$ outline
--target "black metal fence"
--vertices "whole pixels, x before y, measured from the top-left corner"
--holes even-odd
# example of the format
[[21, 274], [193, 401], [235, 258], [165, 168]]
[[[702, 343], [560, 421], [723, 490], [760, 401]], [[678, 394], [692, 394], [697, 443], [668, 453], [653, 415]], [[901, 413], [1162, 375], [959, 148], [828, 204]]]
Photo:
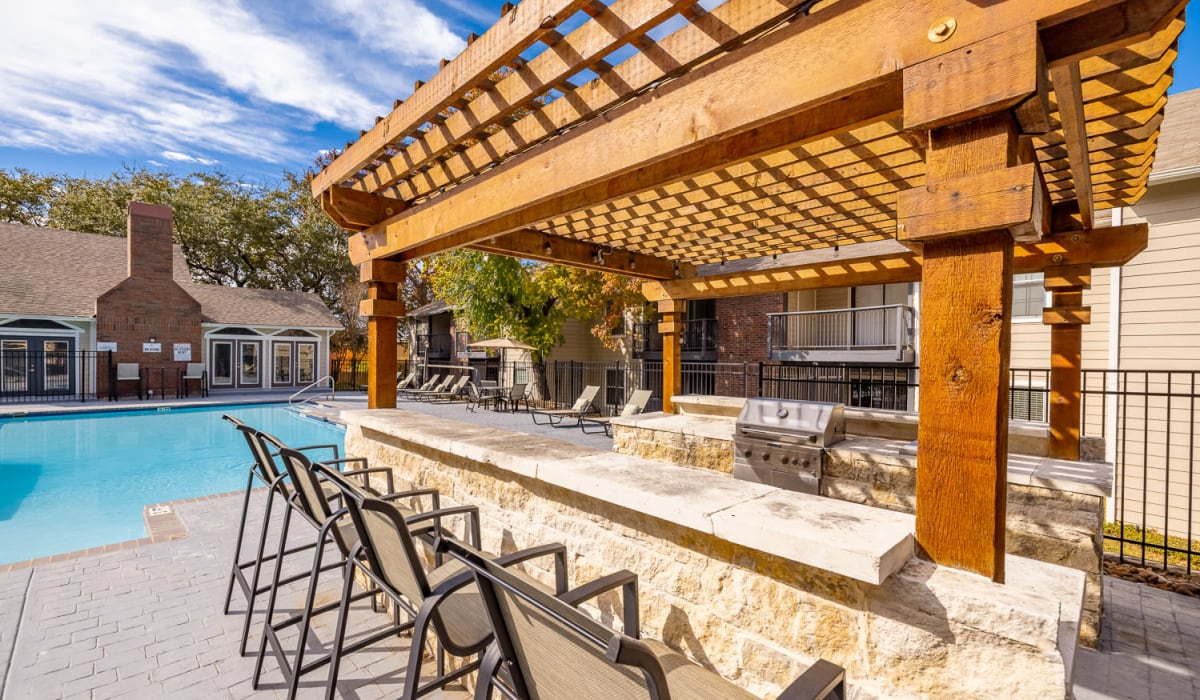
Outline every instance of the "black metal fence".
[[107, 393], [107, 378], [112, 368], [111, 351], [50, 351], [4, 348], [0, 355], [0, 404], [10, 404], [49, 401], [96, 400], [98, 390], [102, 395]]
[[1144, 566], [1175, 567], [1190, 573], [1200, 565], [1200, 479], [1197, 474], [1200, 452], [1196, 437], [1200, 416], [1196, 411], [1200, 371], [1133, 370], [1102, 371], [1096, 370], [1083, 372], [1083, 433], [1105, 437], [1107, 457], [1115, 466], [1114, 492], [1109, 504], [1105, 531], [1106, 549], [1116, 552], [1123, 561], [1134, 561]]

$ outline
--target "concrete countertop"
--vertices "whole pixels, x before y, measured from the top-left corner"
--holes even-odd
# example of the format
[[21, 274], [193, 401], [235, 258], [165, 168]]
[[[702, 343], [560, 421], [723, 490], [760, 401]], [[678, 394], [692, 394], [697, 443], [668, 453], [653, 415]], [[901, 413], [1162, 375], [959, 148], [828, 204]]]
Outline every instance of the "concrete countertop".
[[345, 412], [341, 415], [350, 428], [360, 427], [369, 439], [371, 430], [397, 439], [486, 464], [618, 506], [716, 536], [733, 543], [872, 584], [879, 584], [907, 564], [914, 552], [914, 516], [732, 479], [727, 475], [588, 448], [556, 440], [477, 426], [398, 409]]

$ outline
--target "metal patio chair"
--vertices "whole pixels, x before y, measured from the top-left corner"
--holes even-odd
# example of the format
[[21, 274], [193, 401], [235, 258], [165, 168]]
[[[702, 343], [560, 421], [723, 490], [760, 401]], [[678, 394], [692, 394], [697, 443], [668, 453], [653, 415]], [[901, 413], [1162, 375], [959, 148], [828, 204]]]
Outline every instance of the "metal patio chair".
[[189, 395], [188, 388], [188, 381], [195, 381], [199, 383], [200, 394], [202, 398], [209, 396], [208, 376], [204, 363], [187, 363], [184, 373], [180, 377], [180, 387], [181, 391], [177, 393], [177, 398], [180, 393], [185, 397]]
[[[635, 390], [631, 395], [618, 414], [619, 418], [640, 414], [644, 411], [652, 396], [652, 390]], [[611, 426], [612, 417], [602, 416], [585, 416], [580, 419], [580, 428], [584, 433], [588, 433], [588, 425], [599, 425], [607, 436], [612, 437]]]
[[[353, 524], [346, 516], [345, 493], [353, 493], [360, 498], [369, 495], [391, 504], [399, 513], [417, 523], [433, 522], [416, 528], [416, 533], [431, 539], [442, 530], [441, 518], [456, 515], [466, 515], [469, 533], [478, 533], [478, 511], [472, 507], [439, 508], [439, 496], [435, 489], [419, 489], [380, 495], [348, 480], [352, 476], [362, 476], [365, 483], [366, 474], [389, 469], [371, 469], [345, 473], [322, 462], [319, 468], [302, 452], [285, 447], [279, 452], [293, 489], [295, 506], [286, 512], [279, 539], [277, 561], [284, 556], [292, 513], [315, 529], [317, 535], [310, 570], [286, 579], [281, 578], [281, 566], [275, 565], [252, 682], [253, 688], [258, 689], [266, 655], [271, 651], [288, 686], [287, 697], [293, 699], [298, 691], [300, 677], [330, 662], [329, 654], [305, 661], [313, 617], [337, 609], [342, 601], [335, 600], [316, 607], [315, 602], [321, 573], [342, 568], [358, 539]], [[304, 603], [300, 612], [275, 621], [280, 587], [286, 583], [308, 578]], [[299, 625], [296, 646], [290, 655], [279, 632], [293, 625]], [[430, 498], [433, 508], [423, 512], [398, 504], [397, 500]], [[346, 604], [371, 597], [373, 610], [376, 606], [375, 591], [367, 590], [348, 597]], [[336, 557], [332, 563], [326, 563], [326, 547], [334, 544]], [[354, 643], [354, 648], [360, 648], [383, 637], [377, 636]], [[328, 480], [329, 475], [337, 475], [337, 484]]]
[[[335, 692], [340, 658], [349, 650], [344, 648], [349, 611], [349, 595], [357, 574], [362, 575], [390, 599], [395, 609], [404, 611], [406, 619], [386, 631], [391, 634], [410, 629], [412, 634], [402, 697], [411, 700], [443, 686], [475, 670], [480, 662], [476, 658], [447, 673], [443, 651], [461, 658], [483, 653], [491, 639], [491, 629], [484, 614], [470, 571], [458, 561], [438, 562], [452, 538], [440, 536], [434, 540], [435, 566], [428, 571], [417, 549], [410, 520], [392, 503], [372, 497], [360, 497], [348, 492], [344, 499], [359, 536], [359, 542], [348, 561], [326, 696], [331, 699]], [[565, 547], [561, 544], [548, 544], [533, 547], [492, 559], [496, 566], [503, 567], [545, 556], [554, 557], [555, 589], [551, 594], [565, 592], [567, 583]], [[437, 676], [423, 685], [420, 678], [426, 640], [431, 634], [437, 643]]]
[[[259, 431], [233, 416], [223, 415], [224, 419], [232, 424], [245, 438], [253, 459], [249, 468], [235, 543], [233, 559], [223, 609], [224, 614], [229, 614], [235, 583], [240, 588], [246, 601], [242, 633], [238, 653], [245, 655], [251, 619], [253, 615], [257, 597], [269, 588], [260, 584], [263, 563], [277, 562], [277, 555], [266, 553], [271, 516], [277, 500], [286, 508], [291, 508], [292, 492], [287, 482], [287, 476], [275, 460], [283, 443], [269, 434]], [[253, 554], [249, 559], [242, 559], [250, 498], [256, 482], [268, 488], [262, 520]], [[358, 458], [342, 459], [337, 444], [328, 444], [294, 448], [306, 453], [322, 452], [332, 456], [328, 461], [333, 465], [366, 464], [365, 460]], [[309, 544], [285, 550], [283, 555], [287, 556], [313, 547]], [[391, 490], [391, 472], [385, 475]]]
[[138, 399], [141, 400], [144, 394], [144, 382], [139, 363], [117, 363], [115, 369], [112, 386], [110, 392], [110, 400], [115, 400], [119, 398], [119, 392], [120, 382], [128, 382], [132, 381], [137, 383], [137, 391]]
[[497, 411], [509, 407], [514, 414], [519, 408], [521, 403], [524, 402], [527, 412], [530, 408], [529, 399], [528, 395], [529, 391], [529, 387], [527, 383], [515, 383], [507, 392], [498, 399]]
[[[555, 597], [465, 547], [450, 544], [452, 554], [465, 563], [474, 575], [487, 618], [494, 631], [494, 640], [481, 663], [475, 700], [491, 698], [493, 688], [508, 697], [524, 700], [623, 700], [627, 699], [752, 700], [755, 696], [658, 641], [637, 639], [629, 633], [638, 629], [626, 619], [626, 633], [616, 633], [575, 608], [578, 593]], [[819, 700], [844, 698], [844, 669], [822, 659], [805, 671], [780, 694], [779, 700]]]
[[[600, 387], [595, 385], [590, 385], [585, 388], [570, 409], [534, 409], [530, 411], [535, 424], [559, 426], [565, 419], [573, 419], [578, 426], [583, 416], [596, 411], [594, 401], [599, 393]], [[548, 419], [546, 423], [539, 423], [538, 416], [542, 416]]]

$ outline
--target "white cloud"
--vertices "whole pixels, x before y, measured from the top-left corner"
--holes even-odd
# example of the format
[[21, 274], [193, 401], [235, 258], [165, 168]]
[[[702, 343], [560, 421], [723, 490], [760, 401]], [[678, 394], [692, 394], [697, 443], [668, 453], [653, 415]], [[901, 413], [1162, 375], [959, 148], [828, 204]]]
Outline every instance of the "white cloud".
[[193, 156], [187, 154], [174, 151], [162, 151], [160, 154], [164, 159], [176, 162], [180, 162], [198, 164], [207, 166], [211, 166], [217, 164], [217, 160]]
[[[0, 107], [0, 146], [51, 149], [63, 152], [157, 154], [172, 161], [208, 165], [217, 160], [188, 154], [229, 154], [274, 162], [304, 163], [312, 150], [296, 144], [295, 131], [310, 129], [318, 122], [331, 122], [352, 131], [370, 124], [374, 115], [398, 96], [396, 85], [411, 84], [411, 70], [457, 52], [462, 44], [439, 18], [411, 0], [374, 5], [363, 0], [310, 0], [314, 3], [332, 3], [336, 20], [359, 34], [329, 31], [329, 9], [293, 1], [278, 8], [254, 5], [255, 15], [240, 3], [215, 0], [36, 0], [5, 2], [5, 19], [0, 25]], [[358, 28], [372, 26], [370, 38]], [[312, 9], [315, 19], [298, 15]]]
[[464, 41], [453, 34], [444, 20], [412, 0], [393, 0], [384, 4], [373, 0], [325, 0], [336, 17], [369, 48], [380, 49], [406, 60], [421, 62], [434, 62], [457, 55], [465, 45]]

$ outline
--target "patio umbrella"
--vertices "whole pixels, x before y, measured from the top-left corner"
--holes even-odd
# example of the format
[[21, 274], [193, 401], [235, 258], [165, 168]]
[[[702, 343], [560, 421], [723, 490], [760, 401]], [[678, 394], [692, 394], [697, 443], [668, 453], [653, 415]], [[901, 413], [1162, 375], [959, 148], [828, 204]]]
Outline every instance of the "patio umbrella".
[[468, 348], [492, 348], [499, 349], [501, 356], [501, 372], [505, 363], [505, 352], [508, 350], [537, 350], [532, 346], [506, 337], [502, 337], [469, 343]]

